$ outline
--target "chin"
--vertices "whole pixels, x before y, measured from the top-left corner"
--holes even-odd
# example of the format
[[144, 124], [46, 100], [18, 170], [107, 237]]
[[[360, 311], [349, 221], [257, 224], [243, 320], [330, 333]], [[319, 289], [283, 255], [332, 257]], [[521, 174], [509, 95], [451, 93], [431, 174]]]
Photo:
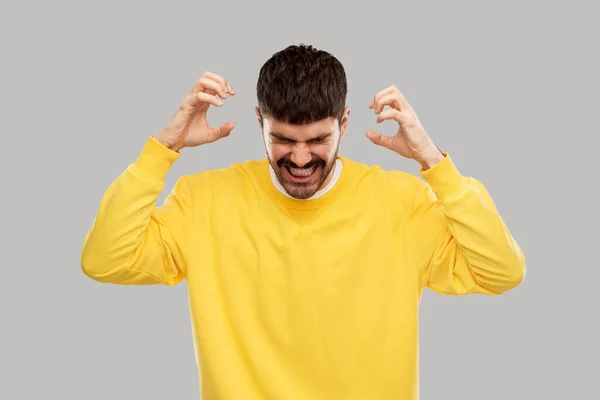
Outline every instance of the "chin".
[[308, 199], [314, 195], [318, 191], [318, 187], [313, 186], [307, 187], [299, 187], [296, 185], [291, 185], [287, 184], [283, 187], [289, 195], [296, 199], [303, 200]]

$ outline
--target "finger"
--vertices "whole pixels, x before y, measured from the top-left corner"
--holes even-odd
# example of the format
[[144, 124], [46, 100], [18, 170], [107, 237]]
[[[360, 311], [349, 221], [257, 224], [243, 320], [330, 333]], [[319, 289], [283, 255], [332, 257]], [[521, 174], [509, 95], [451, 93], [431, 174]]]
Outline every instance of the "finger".
[[374, 111], [378, 114], [382, 112], [383, 108], [387, 105], [394, 109], [401, 110], [400, 98], [397, 92], [391, 92], [381, 98], [375, 102]]
[[214, 141], [224, 137], [229, 136], [235, 125], [233, 122], [229, 121], [215, 128], [209, 128], [208, 134], [211, 141]]
[[[194, 93], [202, 90], [203, 91], [207, 90], [211, 94], [219, 93], [222, 98], [226, 97], [225, 95], [228, 90], [226, 81], [219, 75], [209, 72], [205, 72], [196, 83], [190, 92], [190, 93]], [[211, 82], [211, 81], [215, 83], [211, 83], [209, 87], [207, 87], [206, 82]]]
[[210, 94], [217, 94], [224, 99], [228, 97], [226, 91], [220, 83], [207, 77], [202, 77], [199, 83], [199, 87], [198, 91], [208, 92]]
[[400, 124], [405, 125], [410, 124], [411, 120], [410, 116], [396, 109], [392, 108], [384, 111], [379, 114], [376, 120], [377, 124], [385, 120], [395, 120]]
[[223, 105], [222, 101], [215, 96], [204, 92], [199, 92], [188, 95], [186, 98], [183, 105], [186, 109], [194, 110], [202, 103], [209, 103], [219, 107]]
[[384, 135], [381, 133], [377, 131], [373, 130], [368, 130], [366, 133], [367, 138], [372, 142], [377, 145], [385, 147], [390, 149], [393, 150], [393, 138], [389, 136]]
[[369, 103], [369, 108], [373, 108], [378, 100], [385, 95], [393, 91], [393, 85], [392, 85], [378, 92], [371, 100], [370, 105]]
[[405, 98], [398, 88], [394, 84], [377, 93], [373, 98], [369, 107], [370, 108], [374, 108], [377, 102], [379, 102], [384, 97], [392, 93], [396, 93], [398, 99], [399, 109], [403, 110], [406, 106], [408, 109], [409, 105]]
[[232, 87], [229, 82], [226, 82], [226, 84], [228, 88], [228, 93], [233, 94], [231, 95], [235, 95], [235, 91]]
[[223, 91], [227, 92], [228, 90], [228, 86], [226, 81], [222, 76], [212, 72], [207, 71], [204, 75], [212, 80], [213, 80], [219, 83], [223, 89]]
[[203, 78], [207, 77], [208, 72], [206, 72], [202, 74], [202, 75], [196, 82], [192, 89], [191, 88], [190, 93], [194, 93], [199, 91], [203, 87], [202, 84]]

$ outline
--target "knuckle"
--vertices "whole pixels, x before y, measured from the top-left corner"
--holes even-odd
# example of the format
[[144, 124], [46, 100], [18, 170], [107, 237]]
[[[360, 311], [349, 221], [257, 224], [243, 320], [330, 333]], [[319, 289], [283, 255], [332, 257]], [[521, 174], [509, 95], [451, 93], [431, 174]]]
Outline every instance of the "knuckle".
[[179, 108], [179, 111], [185, 114], [188, 114], [192, 112], [193, 111], [191, 107], [186, 103], [185, 102], [181, 104]]

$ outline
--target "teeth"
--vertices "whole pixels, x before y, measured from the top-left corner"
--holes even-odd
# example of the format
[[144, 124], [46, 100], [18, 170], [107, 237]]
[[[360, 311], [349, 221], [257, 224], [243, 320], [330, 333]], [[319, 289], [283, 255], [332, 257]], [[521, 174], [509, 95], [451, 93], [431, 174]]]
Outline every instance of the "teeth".
[[303, 177], [310, 176], [314, 171], [316, 167], [317, 166], [313, 166], [313, 167], [307, 169], [305, 168], [295, 168], [289, 167], [290, 172], [295, 176]]

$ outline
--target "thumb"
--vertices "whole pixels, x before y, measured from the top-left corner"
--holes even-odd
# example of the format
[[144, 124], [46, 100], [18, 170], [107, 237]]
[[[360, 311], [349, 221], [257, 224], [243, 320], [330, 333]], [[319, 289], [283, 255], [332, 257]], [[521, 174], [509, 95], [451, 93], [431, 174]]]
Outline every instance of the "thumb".
[[385, 147], [391, 150], [393, 150], [393, 138], [385, 135], [377, 131], [373, 130], [368, 130], [366, 133], [367, 138], [372, 142], [377, 145]]
[[209, 133], [209, 137], [210, 137], [212, 141], [228, 136], [231, 132], [235, 126], [235, 123], [234, 123], [230, 121], [223, 124], [218, 127], [214, 128], [210, 128]]

